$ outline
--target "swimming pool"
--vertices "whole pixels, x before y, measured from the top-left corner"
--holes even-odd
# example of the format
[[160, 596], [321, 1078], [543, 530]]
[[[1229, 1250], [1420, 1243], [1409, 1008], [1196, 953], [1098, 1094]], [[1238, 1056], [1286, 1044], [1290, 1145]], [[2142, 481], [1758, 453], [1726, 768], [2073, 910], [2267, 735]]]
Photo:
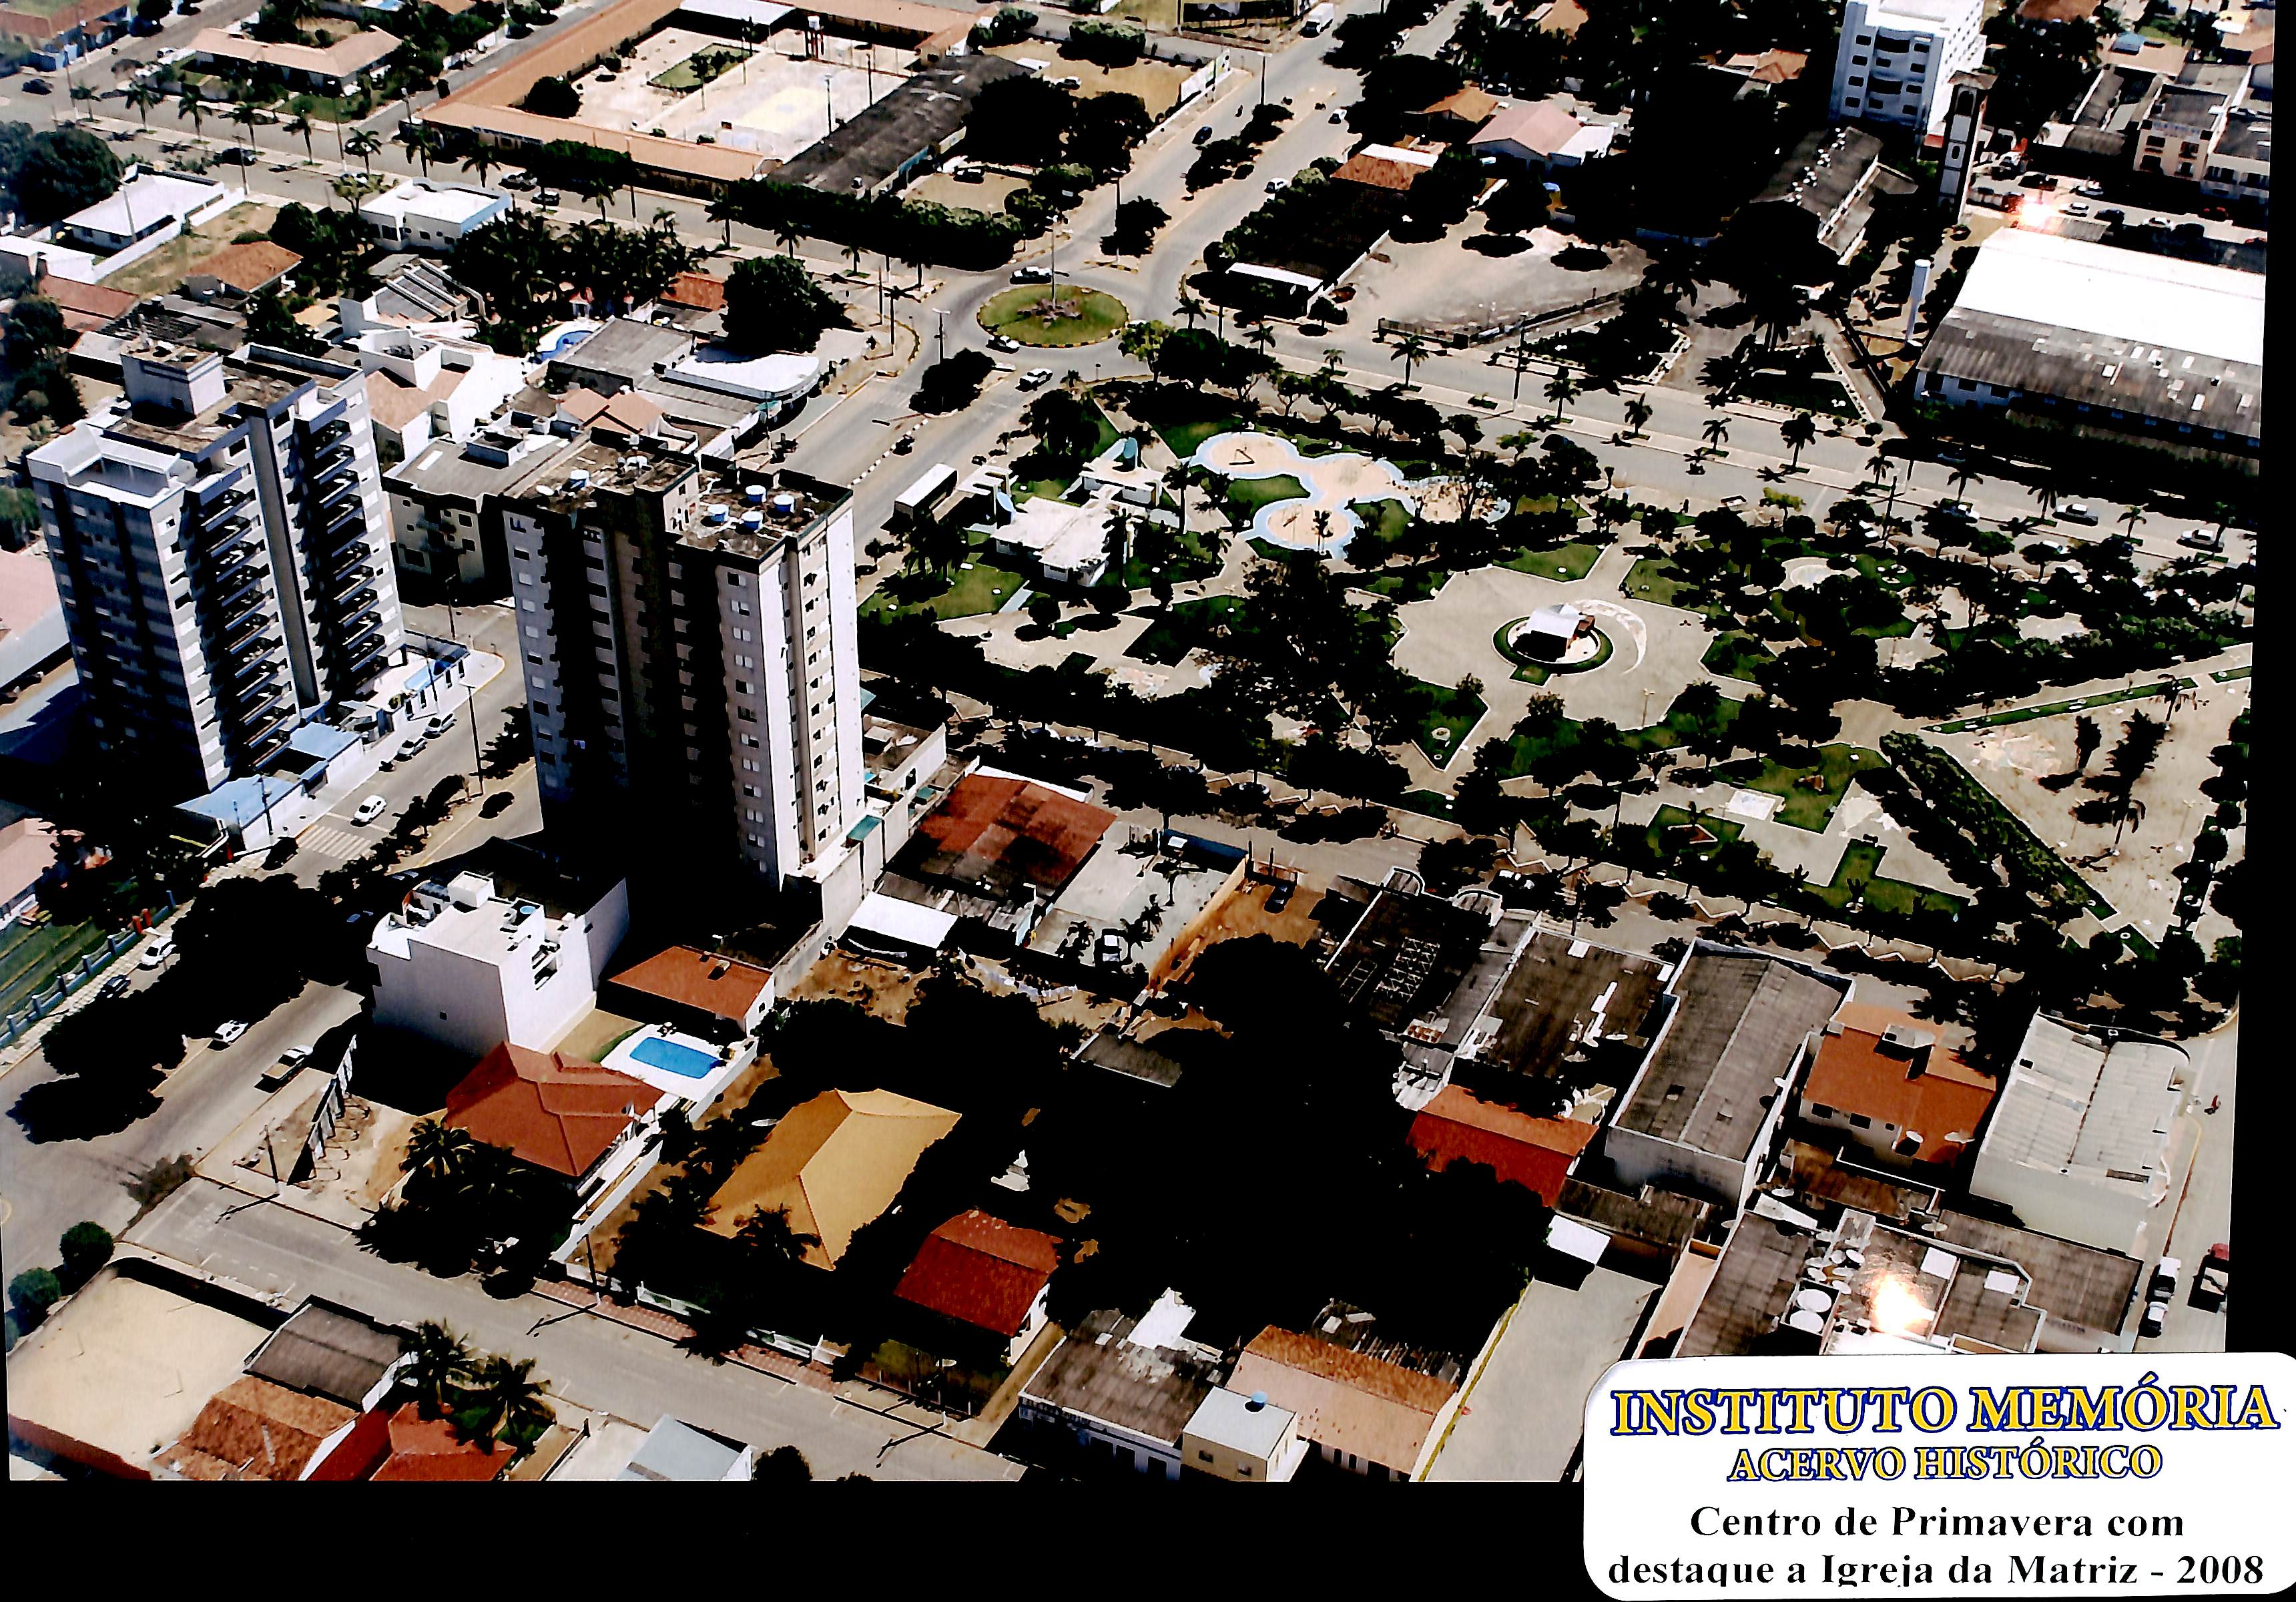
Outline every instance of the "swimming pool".
[[650, 1035], [629, 1047], [629, 1056], [638, 1063], [686, 1078], [698, 1080], [708, 1077], [720, 1066], [719, 1059], [714, 1056], [669, 1039]]
[[576, 346], [586, 340], [595, 331], [593, 327], [562, 326], [550, 344], [537, 349], [537, 358], [547, 359], [563, 356]]

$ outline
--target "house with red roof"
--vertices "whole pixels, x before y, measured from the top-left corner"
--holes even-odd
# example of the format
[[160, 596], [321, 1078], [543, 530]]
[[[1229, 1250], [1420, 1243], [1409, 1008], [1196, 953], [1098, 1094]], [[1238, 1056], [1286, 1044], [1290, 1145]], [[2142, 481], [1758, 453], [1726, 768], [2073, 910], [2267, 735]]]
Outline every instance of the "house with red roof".
[[1576, 1160], [1597, 1133], [1595, 1125], [1573, 1119], [1534, 1116], [1480, 1100], [1455, 1084], [1442, 1089], [1415, 1116], [1409, 1137], [1414, 1148], [1438, 1171], [1461, 1161], [1491, 1166], [1502, 1181], [1512, 1181], [1535, 1192], [1548, 1207], [1554, 1207]]
[[1997, 1082], [1941, 1042], [1937, 1027], [1887, 1006], [1849, 1001], [1813, 1040], [1810, 1072], [1800, 1092], [1796, 1111], [1800, 1120], [1845, 1137], [1867, 1157], [1895, 1166], [1947, 1167], [1957, 1162], [1974, 1142], [1998, 1089]]
[[465, 1131], [480, 1143], [505, 1147], [521, 1161], [561, 1177], [575, 1188], [594, 1187], [603, 1175], [627, 1167], [628, 1154], [639, 1146], [631, 1138], [651, 1125], [663, 1092], [636, 1078], [554, 1052], [540, 1052], [504, 1042], [488, 1054], [448, 1094], [443, 1123]]
[[1017, 1360], [1046, 1324], [1049, 1280], [1060, 1263], [1058, 1240], [1044, 1232], [1015, 1226], [973, 1208], [946, 1221], [928, 1236], [895, 1289], [897, 1296], [963, 1328], [970, 1337], [990, 1336], [1008, 1365]]
[[468, 1440], [450, 1419], [425, 1419], [415, 1403], [407, 1402], [389, 1417], [384, 1455], [369, 1478], [376, 1482], [488, 1482], [499, 1479], [517, 1458], [514, 1450], [507, 1445]]

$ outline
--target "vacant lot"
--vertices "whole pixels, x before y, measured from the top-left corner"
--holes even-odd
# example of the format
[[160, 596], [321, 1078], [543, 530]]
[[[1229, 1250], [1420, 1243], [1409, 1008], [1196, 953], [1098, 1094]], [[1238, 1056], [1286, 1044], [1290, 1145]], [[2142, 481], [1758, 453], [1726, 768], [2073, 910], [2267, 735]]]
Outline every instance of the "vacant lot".
[[223, 212], [104, 279], [104, 286], [146, 297], [175, 290], [184, 277], [198, 271], [207, 259], [232, 243], [241, 234], [267, 234], [276, 214], [276, 208], [245, 203]]

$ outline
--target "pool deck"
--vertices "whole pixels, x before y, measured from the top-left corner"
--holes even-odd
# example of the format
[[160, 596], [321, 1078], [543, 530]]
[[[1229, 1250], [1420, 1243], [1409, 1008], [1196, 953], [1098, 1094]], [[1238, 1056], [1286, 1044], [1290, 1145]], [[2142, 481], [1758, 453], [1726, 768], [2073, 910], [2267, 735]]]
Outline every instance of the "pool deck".
[[[725, 1087], [756, 1058], [755, 1042], [744, 1038], [726, 1059], [719, 1061], [719, 1049], [709, 1042], [658, 1024], [645, 1026], [619, 1041], [607, 1056], [601, 1065], [636, 1078], [682, 1102], [699, 1107], [714, 1100]], [[636, 1053], [652, 1041], [676, 1047], [709, 1059], [714, 1065], [708, 1073], [695, 1078], [643, 1060]]]

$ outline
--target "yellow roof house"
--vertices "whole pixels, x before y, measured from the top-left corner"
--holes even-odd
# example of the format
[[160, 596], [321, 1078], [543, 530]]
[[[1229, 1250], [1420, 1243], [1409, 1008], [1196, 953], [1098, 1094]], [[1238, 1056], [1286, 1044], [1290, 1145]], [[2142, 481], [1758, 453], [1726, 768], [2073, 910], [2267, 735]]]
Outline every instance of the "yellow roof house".
[[922, 1153], [957, 1124], [959, 1114], [886, 1090], [828, 1090], [795, 1108], [779, 1121], [762, 1146], [742, 1162], [714, 1195], [708, 1229], [731, 1238], [751, 1212], [786, 1208], [792, 1229], [818, 1237], [819, 1244], [805, 1252], [805, 1261], [823, 1269], [833, 1268], [859, 1228], [881, 1215], [892, 1204]]

